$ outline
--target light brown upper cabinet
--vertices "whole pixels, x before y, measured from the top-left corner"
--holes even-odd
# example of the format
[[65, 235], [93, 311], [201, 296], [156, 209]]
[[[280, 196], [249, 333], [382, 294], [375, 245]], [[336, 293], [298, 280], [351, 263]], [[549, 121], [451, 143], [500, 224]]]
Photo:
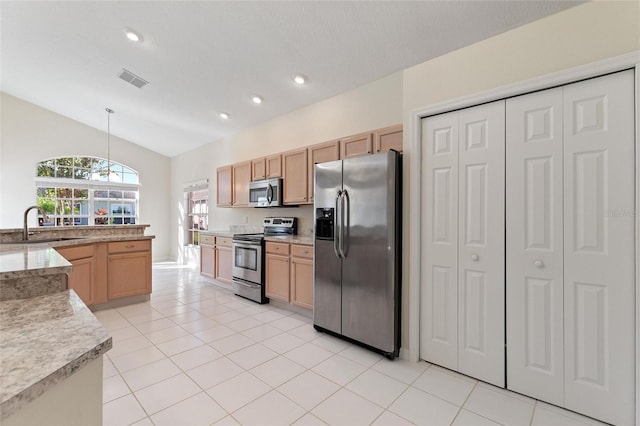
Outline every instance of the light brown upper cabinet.
[[314, 164], [332, 161], [340, 159], [340, 140], [335, 140], [313, 145], [308, 148], [308, 201], [313, 203], [314, 185]]
[[225, 166], [217, 169], [217, 195], [216, 202], [217, 206], [224, 207], [228, 207], [232, 205], [233, 182], [232, 181], [232, 166]]
[[232, 165], [233, 183], [233, 191], [232, 206], [248, 206], [249, 202], [249, 184], [251, 180], [251, 172], [252, 164], [251, 161], [244, 162]]
[[382, 152], [386, 152], [393, 149], [399, 152], [403, 152], [403, 128], [402, 124], [396, 125], [378, 129], [374, 132], [374, 144], [376, 153]]
[[283, 179], [284, 177], [283, 204], [293, 204], [308, 203], [308, 161], [307, 148], [303, 148], [286, 152], [282, 154], [284, 174]]
[[341, 158], [343, 159], [373, 153], [372, 140], [372, 132], [367, 132], [362, 134], [354, 135], [340, 140], [341, 150]]
[[283, 176], [282, 169], [282, 154], [274, 154], [276, 155], [267, 156], [265, 162], [266, 160], [266, 178], [277, 178]]
[[266, 162], [264, 157], [262, 158], [252, 160], [251, 165], [251, 181], [261, 180], [266, 178]]

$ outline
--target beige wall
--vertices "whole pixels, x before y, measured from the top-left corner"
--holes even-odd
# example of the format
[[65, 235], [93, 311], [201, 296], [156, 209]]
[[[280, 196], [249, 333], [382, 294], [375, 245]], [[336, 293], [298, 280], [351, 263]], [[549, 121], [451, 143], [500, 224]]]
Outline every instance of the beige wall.
[[[36, 163], [49, 158], [70, 155], [79, 155], [107, 157], [106, 141], [108, 137], [106, 133], [9, 95], [2, 92], [1, 98], [0, 161], [0, 228], [21, 228], [24, 209], [36, 202], [34, 178], [36, 169]], [[167, 206], [169, 201], [170, 159], [122, 139], [111, 136], [111, 160], [127, 165], [139, 172], [141, 185], [140, 192], [140, 223], [152, 225], [145, 232], [150, 235], [156, 235], [153, 245], [153, 260], [169, 259], [169, 213]], [[116, 119], [112, 119], [112, 129], [115, 125]], [[30, 218], [34, 224], [36, 219]]]
[[179, 262], [194, 259], [184, 248], [182, 225], [184, 207], [183, 198], [183, 184], [209, 178], [211, 206], [209, 230], [227, 230], [229, 226], [241, 224], [260, 225], [265, 216], [298, 216], [300, 230], [309, 230], [313, 227], [311, 206], [277, 209], [233, 208], [215, 208], [216, 168], [222, 166], [292, 149], [326, 141], [377, 128], [400, 123], [402, 119], [402, 73], [398, 72], [380, 80], [279, 117], [220, 141], [212, 143], [175, 157], [171, 161], [172, 184], [171, 213], [172, 254]]
[[404, 247], [403, 284], [403, 348], [418, 346], [418, 341], [411, 341], [408, 329], [410, 314], [408, 307], [410, 289], [419, 286], [418, 276], [410, 275], [412, 262], [419, 262], [419, 254], [408, 252], [412, 236], [419, 238], [408, 226], [410, 219], [410, 206], [420, 202], [418, 198], [410, 199], [411, 186], [419, 184], [419, 179], [411, 181], [411, 170], [420, 166], [420, 158], [412, 152], [413, 138], [418, 136], [412, 132], [413, 116], [416, 111], [482, 92], [639, 50], [640, 46], [640, 19], [639, 2], [631, 1], [614, 2], [606, 1], [581, 5], [410, 68], [403, 71], [403, 107], [405, 167]]

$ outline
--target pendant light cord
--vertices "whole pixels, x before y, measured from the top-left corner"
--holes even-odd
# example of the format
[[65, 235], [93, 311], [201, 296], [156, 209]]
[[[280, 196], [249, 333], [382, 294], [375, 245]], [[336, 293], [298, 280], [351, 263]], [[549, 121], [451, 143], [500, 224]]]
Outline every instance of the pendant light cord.
[[110, 181], [110, 115], [115, 112], [111, 109], [107, 107], [105, 110], [108, 114], [107, 116], [108, 120], [107, 127], [108, 140], [107, 161], [108, 161], [107, 166], [107, 181]]

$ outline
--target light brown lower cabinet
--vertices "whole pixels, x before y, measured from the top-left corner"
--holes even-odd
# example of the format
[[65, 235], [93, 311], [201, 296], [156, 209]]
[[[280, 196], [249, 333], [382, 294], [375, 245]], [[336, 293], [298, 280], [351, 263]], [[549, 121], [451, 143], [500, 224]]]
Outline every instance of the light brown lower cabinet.
[[73, 265], [71, 272], [68, 275], [67, 287], [74, 290], [86, 305], [90, 305], [105, 302], [107, 297], [106, 292], [106, 286], [104, 270], [104, 259], [101, 263], [99, 256], [99, 244], [91, 244], [87, 245], [68, 247], [61, 247], [55, 250]]
[[231, 238], [220, 237], [216, 237], [215, 256], [215, 279], [223, 283], [231, 284], [232, 280], [232, 261], [233, 263], [232, 255]]
[[313, 250], [311, 246], [291, 244], [290, 271], [291, 303], [298, 306], [309, 309], [313, 309]]
[[289, 303], [290, 299], [289, 258], [289, 243], [266, 242], [265, 247], [266, 254], [265, 255], [265, 293], [267, 297]]
[[125, 297], [151, 293], [152, 285], [151, 258], [151, 240], [145, 239], [104, 243], [100, 243], [63, 247], [57, 247], [56, 251], [73, 265], [72, 269], [68, 276], [68, 288], [74, 290], [86, 305], [90, 306]]
[[139, 241], [113, 242], [107, 244], [108, 257], [107, 274], [107, 295], [109, 299], [113, 299], [151, 293], [151, 240], [141, 240]]
[[200, 247], [200, 274], [211, 278], [215, 278], [215, 244], [216, 236], [204, 235], [201, 234], [199, 243]]
[[266, 293], [268, 297], [308, 309], [313, 309], [313, 251], [312, 246], [296, 244], [266, 242], [266, 250], [265, 261], [266, 265], [265, 276]]

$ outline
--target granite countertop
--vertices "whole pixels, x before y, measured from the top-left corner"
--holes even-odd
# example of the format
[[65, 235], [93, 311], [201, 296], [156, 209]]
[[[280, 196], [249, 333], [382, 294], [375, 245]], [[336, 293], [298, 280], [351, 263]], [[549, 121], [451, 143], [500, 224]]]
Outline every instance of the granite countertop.
[[202, 230], [199, 233], [212, 236], [229, 238], [233, 237], [234, 233], [232, 231], [226, 230], [210, 230], [206, 231]]
[[[93, 237], [78, 237], [74, 239], [59, 241], [44, 241], [40, 243], [32, 242], [33, 243], [7, 242], [0, 243], [0, 280], [30, 276], [39, 276], [71, 271], [71, 264], [58, 254], [55, 248], [96, 243], [151, 239], [156, 236], [138, 235], [105, 235]], [[32, 241], [37, 241], [37, 237], [32, 237]]]
[[296, 244], [309, 245], [313, 245], [313, 241], [314, 241], [313, 237], [309, 236], [299, 235], [293, 235], [291, 236], [265, 236], [265, 241], [269, 241], [285, 243]]
[[112, 347], [112, 340], [108, 333], [72, 289], [48, 295], [16, 300], [3, 301], [0, 305], [0, 381], [0, 419], [6, 418], [91, 361], [102, 355]]

